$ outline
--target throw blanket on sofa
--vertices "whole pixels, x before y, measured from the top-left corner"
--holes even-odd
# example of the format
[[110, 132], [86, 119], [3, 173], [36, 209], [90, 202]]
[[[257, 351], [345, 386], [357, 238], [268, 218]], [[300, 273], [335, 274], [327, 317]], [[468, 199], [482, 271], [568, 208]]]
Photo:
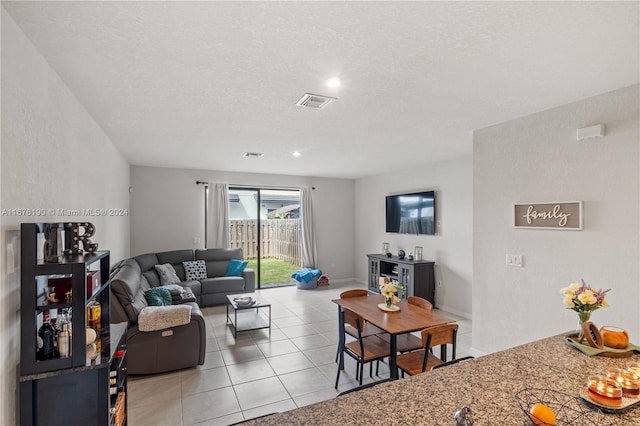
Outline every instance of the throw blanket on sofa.
[[173, 305], [169, 306], [148, 306], [142, 309], [138, 317], [139, 331], [155, 331], [169, 328], [187, 324], [191, 321], [191, 306], [187, 305]]

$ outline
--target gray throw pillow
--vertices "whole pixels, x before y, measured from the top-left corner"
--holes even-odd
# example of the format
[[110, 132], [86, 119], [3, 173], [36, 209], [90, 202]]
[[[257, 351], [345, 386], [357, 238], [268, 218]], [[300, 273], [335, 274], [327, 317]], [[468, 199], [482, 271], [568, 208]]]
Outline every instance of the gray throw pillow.
[[161, 285], [163, 285], [179, 283], [180, 281], [179, 277], [177, 276], [173, 267], [171, 264], [166, 263], [162, 265], [155, 265], [155, 269], [159, 276]]

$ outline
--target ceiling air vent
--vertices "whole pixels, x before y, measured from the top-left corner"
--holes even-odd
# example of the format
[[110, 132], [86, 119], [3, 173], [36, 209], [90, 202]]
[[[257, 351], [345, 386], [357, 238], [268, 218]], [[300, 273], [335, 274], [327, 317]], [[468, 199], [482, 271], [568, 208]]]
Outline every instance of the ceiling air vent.
[[296, 103], [297, 106], [309, 108], [319, 109], [324, 108], [328, 104], [337, 99], [335, 98], [319, 95], [305, 93], [301, 99]]
[[243, 155], [243, 157], [251, 157], [258, 158], [263, 156], [264, 155], [263, 153], [253, 152], [245, 152]]

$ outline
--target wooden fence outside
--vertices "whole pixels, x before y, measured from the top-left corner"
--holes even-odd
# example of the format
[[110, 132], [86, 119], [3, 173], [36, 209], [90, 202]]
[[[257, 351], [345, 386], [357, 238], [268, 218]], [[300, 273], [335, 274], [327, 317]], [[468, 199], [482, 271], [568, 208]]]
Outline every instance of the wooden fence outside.
[[[262, 258], [276, 258], [295, 265], [300, 265], [300, 219], [262, 219], [260, 222], [260, 233], [262, 237], [261, 248], [261, 254]], [[238, 247], [242, 248], [245, 259], [252, 259], [257, 257], [258, 233], [258, 224], [257, 220], [241, 219], [243, 220], [230, 220], [230, 246], [234, 248]]]

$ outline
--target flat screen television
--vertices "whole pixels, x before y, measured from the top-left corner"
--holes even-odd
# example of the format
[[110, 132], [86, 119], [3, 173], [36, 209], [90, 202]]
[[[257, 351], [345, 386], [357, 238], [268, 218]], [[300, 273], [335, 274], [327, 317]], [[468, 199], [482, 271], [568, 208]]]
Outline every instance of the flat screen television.
[[418, 235], [422, 234], [431, 235], [435, 235], [435, 190], [415, 193], [386, 196], [386, 232], [395, 233], [414, 234]]

